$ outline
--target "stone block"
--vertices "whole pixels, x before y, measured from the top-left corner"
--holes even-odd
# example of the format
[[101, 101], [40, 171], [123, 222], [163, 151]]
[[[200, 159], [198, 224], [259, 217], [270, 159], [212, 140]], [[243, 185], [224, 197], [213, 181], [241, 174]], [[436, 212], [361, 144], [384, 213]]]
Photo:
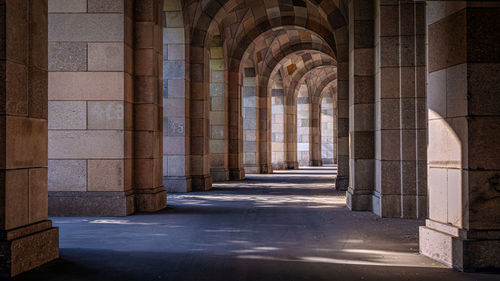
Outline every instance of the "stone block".
[[29, 172], [29, 223], [31, 224], [42, 221], [47, 219], [48, 209], [47, 169], [48, 168], [38, 168], [34, 169], [30, 169]]
[[87, 43], [83, 42], [49, 42], [48, 49], [48, 71], [87, 71]]
[[104, 158], [113, 159], [125, 157], [125, 152], [124, 133], [120, 131], [49, 131], [49, 158], [54, 159], [100, 159]]
[[86, 13], [87, 11], [87, 0], [49, 0], [48, 3], [48, 13]]
[[0, 117], [0, 127], [5, 131], [5, 141], [4, 146], [5, 150], [5, 160], [0, 163], [0, 168], [14, 169], [19, 168], [42, 167], [47, 166], [47, 121], [42, 119], [35, 119], [10, 116]]
[[163, 43], [166, 44], [182, 44], [186, 41], [185, 40], [184, 28], [164, 28], [163, 31]]
[[210, 140], [210, 153], [225, 153], [226, 149], [225, 142], [224, 140]]
[[2, 255], [0, 262], [8, 266], [2, 268], [0, 275], [11, 277], [30, 270], [56, 259], [59, 257], [59, 237], [57, 228], [52, 228], [50, 224], [40, 223], [44, 226], [34, 225], [21, 229], [14, 230], [11, 232], [16, 232], [27, 229], [32, 233], [28, 234], [20, 235], [18, 233], [15, 239], [5, 241], [3, 244]]
[[181, 2], [179, 1], [166, 1], [162, 2], [164, 3], [163, 7], [163, 11], [181, 11], [182, 9]]
[[[186, 113], [186, 100], [181, 98], [169, 98], [163, 100], [164, 114], [165, 115], [169, 117], [184, 117]], [[210, 120], [211, 120], [212, 123], [212, 117]]]
[[68, 129], [81, 130], [87, 128], [87, 106], [85, 101], [48, 101], [48, 129]]
[[185, 52], [186, 46], [183, 44], [169, 44], [168, 47], [167, 56], [168, 60], [184, 60], [186, 59]]
[[88, 43], [88, 71], [124, 71], [125, 64], [124, 45], [123, 43]]
[[19, 169], [17, 170], [4, 170], [0, 171], [0, 178], [4, 186], [4, 209], [0, 218], [0, 222], [3, 229], [11, 229], [23, 226], [29, 224], [29, 169]]
[[185, 177], [164, 177], [164, 186], [168, 193], [189, 192], [191, 191], [191, 180]]
[[48, 160], [48, 189], [51, 191], [86, 191], [87, 185], [87, 160]]
[[[124, 102], [118, 101], [88, 101], [88, 129], [124, 129], [125, 123], [125, 109]], [[132, 115], [129, 112], [128, 115]]]
[[164, 77], [168, 79], [181, 79], [185, 78], [185, 62], [183, 61], [164, 61]]
[[124, 3], [127, 1], [121, 0], [88, 0], [88, 12], [91, 13], [124, 13], [125, 9], [124, 8]]
[[124, 41], [124, 14], [49, 14], [48, 20], [49, 24], [48, 31], [48, 37], [49, 41], [84, 41], [91, 42], [100, 41], [111, 42]]
[[467, 64], [460, 64], [446, 69], [446, 117], [462, 117], [468, 115], [468, 96], [467, 73]]
[[214, 140], [224, 140], [225, 138], [225, 126], [217, 126], [214, 125], [210, 126], [211, 139]]
[[165, 23], [167, 28], [182, 28], [184, 27], [184, 23], [182, 13], [181, 11], [172, 11], [170, 12], [166, 12], [164, 13], [165, 17]]
[[48, 91], [47, 87], [48, 81], [48, 76], [46, 70], [40, 70], [34, 67], [30, 67], [28, 73], [29, 77], [28, 92], [28, 117], [36, 118], [47, 119], [47, 114]]
[[49, 192], [49, 216], [84, 216], [88, 217], [113, 216], [126, 216], [134, 213], [134, 195], [121, 192], [89, 192]]
[[164, 132], [166, 132], [166, 135], [171, 137], [175, 137], [184, 136], [185, 134], [185, 119], [183, 118], [169, 117], [168, 119], [167, 117], [167, 122], [164, 122], [164, 126], [166, 126], [166, 128], [164, 128]]
[[183, 137], [175, 137], [165, 136], [164, 139], [164, 151], [165, 155], [184, 155], [186, 151], [186, 138], [182, 136]]
[[448, 214], [447, 209], [448, 209], [447, 204], [443, 204], [443, 202], [447, 202], [447, 188], [448, 184], [447, 175], [447, 169], [441, 168], [436, 168], [428, 167], [428, 185], [429, 207], [428, 205], [429, 213], [429, 219], [443, 223], [447, 223]]
[[0, 109], [0, 113], [6, 113], [14, 115], [20, 115], [24, 116], [28, 114], [28, 97], [27, 93], [28, 77], [28, 69], [23, 65], [8, 61], [2, 63], [2, 75], [4, 82], [5, 92], [2, 95], [2, 106]]
[[132, 166], [131, 160], [88, 160], [88, 191], [122, 191], [127, 190], [132, 187]]
[[168, 79], [167, 82], [167, 89], [166, 93], [168, 98], [176, 98], [176, 97], [180, 98], [184, 98], [185, 97], [186, 87], [185, 89], [186, 81], [183, 79]]
[[57, 100], [61, 101], [68, 100], [125, 100], [125, 95], [124, 82], [125, 77], [123, 73], [119, 72], [49, 72], [49, 100]]

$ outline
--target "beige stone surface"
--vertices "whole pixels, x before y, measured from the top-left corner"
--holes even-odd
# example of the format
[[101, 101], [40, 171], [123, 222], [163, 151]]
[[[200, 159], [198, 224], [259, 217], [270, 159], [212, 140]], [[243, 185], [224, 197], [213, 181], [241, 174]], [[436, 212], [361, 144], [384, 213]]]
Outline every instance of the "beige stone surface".
[[124, 133], [120, 131], [106, 131], [90, 130], [88, 131], [53, 131], [49, 132], [49, 146], [48, 150], [50, 159], [101, 159], [103, 158], [116, 159], [125, 157], [124, 142]]
[[94, 100], [125, 100], [125, 77], [124, 73], [118, 72], [49, 72], [49, 100], [69, 101]]
[[[125, 128], [125, 103], [121, 101], [87, 101], [88, 109], [88, 130], [113, 129], [119, 130]], [[128, 114], [132, 114], [129, 111]]]
[[50, 130], [55, 129], [59, 130], [64, 129], [70, 130], [75, 129], [79, 130], [87, 128], [87, 105], [85, 101], [48, 101], [48, 129]]
[[48, 160], [48, 191], [86, 191], [87, 187], [87, 160]]
[[132, 166], [130, 160], [88, 160], [88, 191], [124, 191], [131, 187], [132, 181]]
[[124, 71], [125, 64], [124, 45], [123, 43], [88, 43], [88, 71]]

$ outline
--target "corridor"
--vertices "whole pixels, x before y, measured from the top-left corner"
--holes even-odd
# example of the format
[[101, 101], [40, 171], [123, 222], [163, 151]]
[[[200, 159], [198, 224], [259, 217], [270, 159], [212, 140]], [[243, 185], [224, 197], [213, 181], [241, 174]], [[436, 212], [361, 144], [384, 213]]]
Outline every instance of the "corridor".
[[20, 276], [16, 280], [183, 280], [417, 280], [500, 280], [498, 275], [458, 273], [418, 254], [418, 226], [422, 225], [424, 221], [393, 219], [382, 219], [370, 213], [349, 212], [345, 207], [345, 194], [334, 190], [335, 167], [316, 167], [290, 171], [279, 171], [272, 175], [249, 175], [245, 181], [217, 183], [211, 191], [203, 192], [168, 194], [168, 209], [154, 214], [139, 214], [127, 217], [89, 218], [53, 218], [54, 224], [60, 228], [60, 259]]

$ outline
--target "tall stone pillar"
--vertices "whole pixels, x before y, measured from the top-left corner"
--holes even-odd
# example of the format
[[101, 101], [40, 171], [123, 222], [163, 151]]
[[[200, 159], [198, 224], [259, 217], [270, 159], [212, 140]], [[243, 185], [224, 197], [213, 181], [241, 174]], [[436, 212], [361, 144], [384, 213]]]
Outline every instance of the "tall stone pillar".
[[47, 0], [19, 0], [17, 1], [0, 1], [0, 26], [3, 31], [0, 35], [0, 65], [2, 74], [0, 78], [0, 140], [2, 144], [0, 152], [0, 277], [11, 277], [58, 258], [58, 229], [53, 227], [48, 217], [47, 160], [47, 15]]
[[140, 211], [153, 212], [166, 208], [166, 191], [163, 185], [162, 165], [163, 161], [163, 129], [162, 125], [163, 107], [163, 98], [161, 88], [163, 77], [162, 73], [163, 49], [162, 35], [163, 1], [159, 0], [135, 1], [134, 18], [135, 23], [134, 36], [134, 158], [134, 180], [135, 210]]
[[500, 28], [500, 6], [496, 3], [468, 1], [457, 2], [439, 1], [427, 1], [428, 58], [428, 74], [427, 95], [429, 139], [427, 154], [428, 182], [428, 218], [425, 226], [420, 228], [420, 252], [451, 267], [465, 271], [498, 270], [500, 266], [500, 165], [500, 100], [498, 94], [500, 90], [500, 57], [498, 35]]
[[285, 125], [284, 129], [285, 133], [285, 169], [298, 169], [299, 165], [297, 159], [297, 98], [293, 92], [285, 90], [285, 94], [284, 99], [285, 104], [284, 113]]
[[205, 42], [197, 37], [195, 42], [193, 37], [190, 48], [190, 61], [189, 70], [190, 81], [188, 114], [189, 120], [189, 126], [187, 129], [189, 132], [189, 148], [188, 153], [190, 156], [190, 171], [192, 191], [203, 191], [211, 189], [212, 185], [212, 178], [210, 174], [209, 153], [209, 114], [210, 110], [209, 93], [210, 70], [209, 67], [209, 51], [208, 47], [204, 46]]
[[310, 142], [309, 140], [310, 148], [310, 161], [309, 166], [322, 166], [321, 149], [321, 107], [319, 95], [312, 95], [311, 93], [310, 100], [310, 111], [309, 109], [310, 117], [309, 122]]
[[180, 0], [164, 0], [164, 16], [165, 20], [163, 29], [164, 33], [163, 80], [163, 141], [164, 145], [163, 150], [163, 167], [164, 185], [168, 192], [187, 192], [191, 191], [189, 143], [189, 133], [188, 129], [189, 121], [188, 111], [189, 105], [189, 76], [186, 65], [190, 55], [185, 32], [182, 5]]
[[426, 214], [425, 185], [425, 149], [426, 145], [425, 102], [425, 4], [412, 1], [398, 1], [388, 2], [376, 1], [375, 56], [376, 73], [375, 86], [375, 120], [376, 124], [375, 145], [375, 191], [372, 198], [373, 212], [383, 217], [421, 218]]
[[337, 118], [336, 133], [337, 131], [337, 144], [335, 152], [337, 160], [337, 174], [335, 186], [337, 190], [347, 190], [349, 185], [349, 53], [348, 26], [344, 26], [336, 30], [337, 46], [337, 66], [338, 72], [337, 93], [336, 100], [337, 110], [335, 110]]
[[[258, 169], [261, 174], [271, 174], [273, 169], [271, 161], [271, 120], [272, 122], [271, 113], [271, 98], [268, 92], [267, 86], [267, 82], [265, 83], [259, 83], [258, 87], [257, 100], [257, 126], [258, 164]], [[260, 84], [266, 84], [263, 86]]]
[[243, 86], [243, 128], [244, 140], [243, 144], [244, 164], [245, 173], [251, 173], [255, 174], [260, 173], [258, 162], [259, 157], [258, 148], [258, 133], [257, 129], [258, 127], [257, 86], [255, 67], [247, 65], [244, 69]]
[[229, 180], [241, 180], [245, 178], [245, 171], [243, 167], [243, 136], [244, 132], [243, 128], [242, 107], [242, 88], [240, 74], [239, 72], [230, 71], [228, 75], [229, 81], [229, 94], [228, 119], [228, 135], [229, 139], [228, 144]]
[[[123, 216], [134, 213], [134, 152], [134, 136], [138, 137], [135, 141], [147, 141], [134, 132], [134, 90], [148, 92], [152, 99], [157, 90], [157, 80], [134, 80], [134, 71], [144, 71], [154, 63], [153, 53], [136, 54], [136, 63], [134, 63], [134, 38], [133, 7], [128, 0], [114, 1], [112, 5], [103, 5], [102, 1], [68, 1], [67, 5], [60, 5], [58, 1], [49, 1], [48, 30], [49, 39], [48, 110], [49, 161], [48, 166], [49, 210], [50, 216]], [[151, 119], [137, 119], [137, 122], [147, 123]], [[143, 41], [152, 40], [153, 35], [149, 34]], [[153, 146], [149, 145], [143, 150], [151, 149], [151, 155]], [[137, 172], [135, 175], [142, 177], [147, 175]], [[151, 173], [152, 167], [144, 173]], [[138, 109], [137, 113], [147, 112]], [[144, 115], [137, 115], [138, 118], [144, 118]]]
[[347, 204], [349, 209], [358, 211], [371, 210], [371, 199], [374, 187], [374, 66], [373, 62], [374, 54], [374, 42], [373, 38], [374, 24], [374, 2], [370, 0], [350, 0], [349, 6], [349, 111], [350, 173], [349, 189], [347, 195]]

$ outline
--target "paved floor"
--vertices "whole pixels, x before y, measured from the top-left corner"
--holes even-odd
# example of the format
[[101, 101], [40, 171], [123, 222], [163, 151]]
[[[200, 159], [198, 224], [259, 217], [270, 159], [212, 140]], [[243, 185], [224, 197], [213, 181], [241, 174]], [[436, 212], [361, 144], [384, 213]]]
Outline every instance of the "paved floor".
[[393, 219], [380, 219], [369, 213], [350, 212], [346, 209], [344, 194], [333, 191], [334, 168], [310, 168], [297, 171], [278, 172], [274, 175], [254, 175], [244, 182], [216, 184], [213, 191], [200, 193], [178, 194], [168, 194], [168, 209], [157, 214], [139, 215], [123, 218], [56, 218], [53, 223], [60, 227], [61, 247], [61, 259], [27, 274], [19, 276], [18, 280], [62, 280], [66, 281], [85, 280], [177, 280], [247, 280], [251, 281], [270, 280], [441, 280], [500, 280], [500, 275], [463, 274], [447, 269], [428, 259], [418, 255], [417, 230], [422, 221], [408, 221]]

